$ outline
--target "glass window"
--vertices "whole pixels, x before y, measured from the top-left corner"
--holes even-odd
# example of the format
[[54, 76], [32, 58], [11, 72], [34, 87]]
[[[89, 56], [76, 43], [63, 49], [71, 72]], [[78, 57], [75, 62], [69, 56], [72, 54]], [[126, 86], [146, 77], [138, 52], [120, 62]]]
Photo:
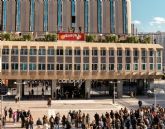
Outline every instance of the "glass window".
[[126, 68], [124, 69], [129, 70], [130, 70], [130, 64], [126, 64]]
[[61, 48], [62, 49], [57, 49], [57, 55], [63, 55], [63, 49]]
[[120, 63], [118, 64], [117, 65], [117, 70], [122, 70], [122, 64]]
[[8, 70], [9, 68], [9, 67], [8, 63], [2, 63], [2, 70]]
[[39, 51], [39, 55], [46, 55], [46, 51], [45, 48], [40, 48]]
[[92, 64], [92, 70], [97, 70], [97, 64]]
[[80, 56], [81, 52], [80, 49], [75, 49], [74, 52], [75, 57], [76, 56]]
[[113, 72], [114, 68], [114, 64], [109, 64], [109, 70], [111, 71], [112, 70]]
[[117, 56], [122, 56], [122, 49], [117, 49]]
[[101, 64], [101, 70], [105, 71], [106, 69], [106, 64]]
[[14, 48], [11, 50], [11, 54], [14, 55], [18, 55], [18, 48]]
[[47, 70], [54, 70], [54, 64], [47, 64]]
[[74, 64], [74, 70], [80, 70], [80, 64]]
[[157, 50], [157, 57], [160, 57], [161, 55], [161, 50]]
[[3, 50], [2, 48], [2, 54], [4, 55], [8, 55], [9, 53], [9, 49], [8, 48], [4, 48]]
[[157, 64], [157, 69], [160, 70], [161, 70], [161, 64]]
[[105, 49], [101, 49], [101, 56], [106, 56], [106, 50]]
[[154, 51], [153, 50], [149, 50], [149, 56], [154, 56]]
[[50, 57], [51, 54], [53, 57], [54, 53], [54, 48], [49, 48], [47, 51], [47, 53]]
[[89, 56], [89, 49], [84, 49], [83, 52], [83, 56]]
[[97, 49], [92, 49], [92, 56], [97, 56], [98, 54], [98, 53]]
[[31, 71], [36, 70], [36, 64], [35, 63], [31, 63], [30, 62], [29, 67], [30, 72], [31, 70], [33, 70]]
[[140, 55], [139, 54], [138, 49], [134, 49], [133, 55], [136, 56]]
[[72, 64], [65, 64], [65, 70], [72, 70]]
[[18, 63], [12, 63], [11, 66], [12, 70], [18, 70]]
[[150, 64], [150, 70], [153, 70], [154, 68], [154, 64]]
[[28, 55], [28, 49], [26, 48], [22, 48], [20, 52], [20, 55]]
[[146, 56], [146, 50], [144, 49], [142, 49], [141, 54], [142, 52], [142, 56]]
[[112, 56], [110, 57], [114, 56], [114, 49], [110, 49], [109, 52], [109, 56]]
[[65, 55], [70, 55], [71, 57], [72, 53], [72, 49], [66, 49], [65, 51]]
[[125, 50], [125, 55], [128, 56], [130, 56], [130, 50], [128, 49]]
[[89, 64], [83, 64], [83, 70], [87, 71], [88, 69], [89, 71]]
[[146, 64], [142, 64], [142, 70], [146, 70]]
[[57, 64], [56, 66], [56, 70], [63, 70], [63, 64]]
[[42, 63], [38, 64], [38, 70], [45, 70], [45, 64], [40, 64]]
[[33, 48], [31, 48], [30, 51], [30, 55], [37, 55], [37, 49]]
[[134, 64], [134, 70], [138, 70], [138, 64]]
[[21, 63], [20, 66], [20, 70], [25, 71], [27, 70], [27, 63]]

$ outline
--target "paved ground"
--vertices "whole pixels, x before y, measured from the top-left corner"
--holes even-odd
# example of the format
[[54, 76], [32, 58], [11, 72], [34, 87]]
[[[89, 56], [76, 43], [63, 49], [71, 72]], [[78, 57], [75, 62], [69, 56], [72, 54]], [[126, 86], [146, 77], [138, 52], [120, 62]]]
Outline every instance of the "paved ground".
[[[91, 117], [91, 121], [92, 120], [95, 113], [97, 112], [101, 114], [107, 112], [105, 111], [109, 112], [111, 110], [118, 110], [122, 108], [126, 107], [129, 109], [136, 109], [138, 106], [138, 101], [141, 100], [143, 101], [143, 105], [152, 105], [154, 102], [154, 98], [141, 97], [139, 98], [128, 98], [116, 99], [116, 104], [112, 104], [112, 99], [108, 99], [82, 100], [54, 100], [53, 99], [51, 108], [48, 108], [47, 105], [47, 101], [22, 101], [16, 104], [14, 101], [7, 101], [3, 102], [3, 107], [6, 106], [7, 108], [12, 107], [14, 110], [19, 109], [31, 110], [35, 122], [39, 117], [42, 118], [44, 114], [45, 115], [49, 115], [47, 116], [54, 115], [58, 112], [60, 112], [61, 116], [64, 114], [66, 115], [69, 110], [81, 110], [86, 113], [89, 113]], [[157, 96], [157, 103], [165, 107], [165, 96]], [[5, 129], [12, 129], [10, 128], [17, 129], [20, 127], [20, 123], [16, 123], [15, 125], [12, 123], [7, 123], [7, 128]]]

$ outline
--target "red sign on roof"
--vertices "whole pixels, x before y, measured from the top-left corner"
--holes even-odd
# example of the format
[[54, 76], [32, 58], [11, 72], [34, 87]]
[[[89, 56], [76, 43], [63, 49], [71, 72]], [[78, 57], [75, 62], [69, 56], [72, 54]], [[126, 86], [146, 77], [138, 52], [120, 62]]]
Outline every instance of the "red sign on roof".
[[63, 40], [76, 41], [84, 41], [85, 40], [85, 36], [84, 33], [58, 33], [58, 40]]

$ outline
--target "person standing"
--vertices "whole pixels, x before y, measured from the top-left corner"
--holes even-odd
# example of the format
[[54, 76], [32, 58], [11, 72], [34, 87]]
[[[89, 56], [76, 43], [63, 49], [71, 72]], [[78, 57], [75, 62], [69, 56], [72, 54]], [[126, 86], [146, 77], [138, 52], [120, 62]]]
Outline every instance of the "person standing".
[[33, 125], [34, 121], [33, 123], [33, 118], [31, 114], [29, 116], [29, 125], [30, 129], [33, 129]]
[[48, 107], [51, 107], [51, 98], [49, 98], [48, 100], [48, 104], [47, 102]]

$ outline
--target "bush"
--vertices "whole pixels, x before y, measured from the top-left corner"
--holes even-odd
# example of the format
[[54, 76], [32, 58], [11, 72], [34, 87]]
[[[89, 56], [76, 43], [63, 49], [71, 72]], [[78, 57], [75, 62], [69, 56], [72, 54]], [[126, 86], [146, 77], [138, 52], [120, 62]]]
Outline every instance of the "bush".
[[86, 35], [86, 42], [93, 42], [95, 40], [95, 36], [93, 35]]
[[10, 41], [10, 34], [8, 33], [3, 33], [5, 34], [2, 33], [0, 34], [1, 40]]
[[57, 36], [54, 34], [49, 34], [45, 35], [45, 41], [57, 41]]
[[30, 41], [31, 39], [31, 35], [27, 34], [29, 35], [23, 35], [23, 40], [26, 41]]

